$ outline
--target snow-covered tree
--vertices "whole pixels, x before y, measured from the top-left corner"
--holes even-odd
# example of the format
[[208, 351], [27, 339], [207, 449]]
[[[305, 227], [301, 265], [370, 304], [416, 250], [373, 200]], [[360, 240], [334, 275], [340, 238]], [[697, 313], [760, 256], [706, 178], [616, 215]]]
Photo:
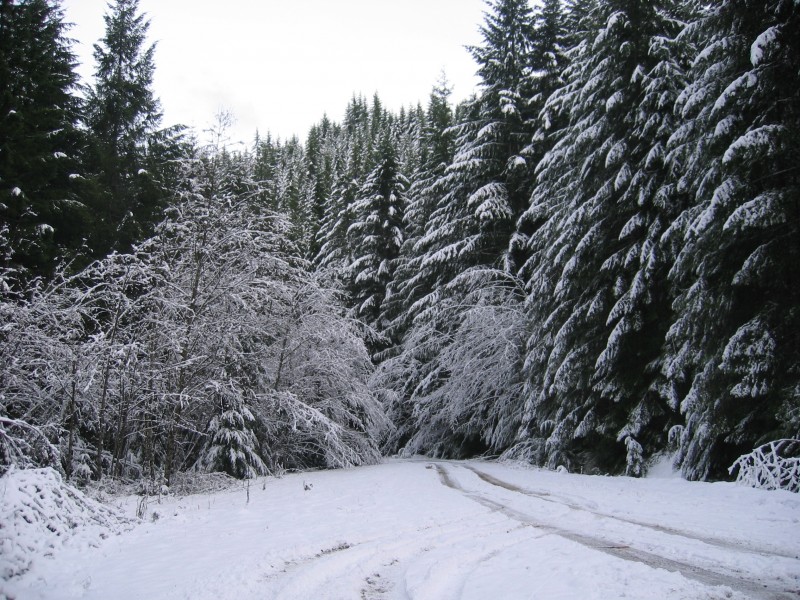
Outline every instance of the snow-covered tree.
[[[469, 48], [476, 61], [481, 82], [481, 92], [459, 108], [455, 126], [440, 132], [447, 155], [453, 145], [450, 163], [429, 166], [429, 176], [416, 190], [417, 195], [410, 215], [421, 224], [414, 232], [414, 240], [404, 250], [400, 279], [396, 290], [407, 313], [393, 320], [407, 332], [398, 357], [390, 362], [406, 375], [393, 379], [389, 394], [395, 397], [393, 412], [403, 423], [390, 445], [400, 446], [421, 422], [411, 417], [418, 409], [417, 402], [448, 379], [444, 375], [453, 364], [455, 348], [449, 345], [467, 314], [456, 307], [461, 303], [457, 293], [465, 291], [462, 283], [449, 286], [468, 270], [474, 274], [485, 268], [505, 265], [507, 249], [517, 218], [527, 204], [530, 187], [529, 164], [520, 153], [530, 140], [531, 111], [527, 101], [530, 94], [533, 14], [527, 2], [515, 0], [500, 0], [490, 3], [482, 29], [483, 44]], [[424, 445], [431, 447], [433, 429], [427, 429], [428, 439]], [[492, 420], [485, 414], [487, 421], [480, 426], [471, 424], [475, 432]], [[435, 412], [440, 412], [443, 396], [439, 396]], [[449, 436], [452, 431], [440, 428], [442, 436]], [[444, 437], [438, 442], [447, 446]]]
[[800, 9], [796, 2], [777, 0], [755, 4], [727, 1], [712, 4], [700, 3], [700, 15], [681, 34], [699, 49], [690, 73], [692, 80], [677, 103], [684, 125], [670, 138], [669, 159], [681, 176], [674, 188], [686, 197], [686, 208], [665, 236], [680, 252], [669, 276], [679, 293], [675, 302], [676, 318], [669, 332], [664, 371], [670, 380], [669, 399], [686, 417], [685, 427], [675, 430], [679, 446], [678, 460], [687, 478], [721, 477], [734, 458], [769, 440], [797, 436], [800, 423], [798, 313], [800, 302], [800, 222], [796, 204], [800, 193], [799, 146], [800, 108], [797, 80], [800, 64], [800, 41], [795, 33], [800, 25]]
[[657, 391], [658, 370], [651, 364], [658, 358], [669, 315], [669, 297], [664, 275], [669, 263], [660, 246], [660, 237], [676, 211], [669, 199], [658, 196], [659, 184], [669, 175], [663, 164], [664, 146], [676, 126], [671, 107], [683, 84], [681, 61], [667, 42], [680, 27], [675, 2], [608, 2], [589, 13], [600, 26], [569, 53], [563, 86], [548, 98], [544, 111], [559, 116], [565, 126], [553, 134], [556, 141], [537, 167], [537, 185], [524, 219], [534, 231], [527, 238], [529, 259], [522, 271], [529, 284], [528, 305], [537, 324], [530, 339], [526, 367], [529, 374], [527, 417], [531, 457], [552, 466], [581, 464], [607, 471], [626, 467], [630, 474], [640, 474], [643, 454], [664, 447], [669, 414]]
[[231, 381], [226, 382], [214, 382], [210, 384], [219, 400], [218, 413], [213, 416], [207, 428], [208, 439], [198, 462], [199, 466], [211, 472], [223, 472], [240, 479], [248, 479], [268, 473], [268, 468], [258, 451], [259, 445], [255, 432], [257, 421], [251, 410], [242, 400], [242, 391]]
[[76, 93], [78, 79], [74, 70], [75, 58], [71, 51], [62, 12], [57, 4], [44, 0], [4, 1], [0, 7], [0, 156], [0, 227], [6, 227], [14, 252], [12, 260], [16, 266], [26, 269], [34, 276], [51, 274], [60, 253], [80, 249], [89, 219], [88, 212], [77, 192], [75, 176], [81, 172], [78, 162], [82, 138], [77, 126], [79, 103]]
[[389, 447], [410, 454], [422, 453], [447, 457], [463, 457], [485, 450], [500, 453], [514, 441], [521, 423], [520, 399], [523, 386], [522, 366], [527, 327], [523, 303], [524, 296], [521, 284], [501, 271], [476, 268], [460, 275], [440, 291], [440, 298], [435, 307], [419, 314], [404, 342], [403, 352], [381, 364], [374, 380], [376, 386], [388, 390], [387, 401], [397, 426], [389, 441]]
[[[406, 206], [406, 193], [408, 181], [400, 171], [392, 141], [387, 130], [381, 141], [377, 164], [359, 190], [356, 198], [349, 208], [353, 221], [347, 231], [347, 241], [352, 253], [352, 259], [345, 272], [353, 313], [379, 335], [387, 328], [388, 322], [382, 316], [388, 286], [391, 282], [404, 237], [403, 219]], [[386, 343], [376, 340], [375, 350]]]
[[440, 80], [431, 92], [423, 127], [420, 154], [421, 165], [413, 174], [407, 195], [408, 200], [404, 218], [404, 239], [394, 276], [388, 291], [389, 298], [384, 312], [390, 322], [389, 333], [393, 339], [401, 340], [410, 326], [415, 314], [414, 306], [417, 301], [431, 293], [438, 274], [432, 269], [422, 269], [426, 256], [421, 243], [429, 220], [438, 203], [434, 184], [443, 174], [446, 167], [453, 159], [454, 141], [452, 130], [453, 120], [453, 110], [449, 102], [451, 90], [443, 74]]
[[[185, 184], [168, 218], [158, 227], [156, 236], [141, 245], [136, 254], [154, 269], [155, 285], [141, 299], [148, 307], [142, 323], [144, 345], [153, 349], [150, 370], [156, 392], [157, 425], [164, 433], [157, 445], [166, 478], [191, 459], [196, 445], [204, 448], [201, 466], [216, 465], [225, 452], [239, 458], [226, 462], [226, 469], [242, 476], [290, 464], [297, 466], [340, 466], [375, 460], [376, 428], [366, 423], [377, 421], [380, 410], [372, 394], [362, 391], [358, 394], [348, 393], [366, 379], [366, 366], [354, 368], [365, 352], [334, 299], [325, 294], [307, 271], [289, 237], [291, 225], [286, 218], [265, 208], [258, 200], [262, 189], [252, 178], [251, 158], [202, 153], [186, 164]], [[318, 373], [335, 371], [354, 379], [341, 389], [341, 379], [306, 382], [312, 375], [311, 354]], [[341, 330], [339, 337], [320, 327], [314, 339], [302, 325], [313, 318], [318, 326], [325, 321]], [[285, 445], [282, 439], [303, 439], [303, 443]], [[213, 419], [214, 431], [205, 431], [205, 420]]]

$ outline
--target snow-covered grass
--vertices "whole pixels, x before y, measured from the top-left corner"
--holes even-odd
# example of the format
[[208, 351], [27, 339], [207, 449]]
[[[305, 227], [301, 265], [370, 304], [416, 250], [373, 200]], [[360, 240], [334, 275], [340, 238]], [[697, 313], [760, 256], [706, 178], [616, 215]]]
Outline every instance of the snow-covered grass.
[[[5, 580], [5, 595], [21, 599], [224, 599], [271, 598], [294, 599], [442, 599], [589, 598], [686, 599], [798, 598], [800, 586], [800, 496], [788, 492], [757, 490], [726, 483], [690, 483], [677, 478], [640, 479], [580, 476], [482, 461], [450, 462], [418, 459], [352, 469], [288, 475], [280, 479], [264, 478], [209, 494], [152, 500], [141, 523], [132, 530], [105, 539], [95, 547], [84, 543], [65, 544], [45, 550], [50, 556], [37, 556], [26, 573]], [[116, 501], [130, 518], [136, 513], [140, 498], [132, 495]]]

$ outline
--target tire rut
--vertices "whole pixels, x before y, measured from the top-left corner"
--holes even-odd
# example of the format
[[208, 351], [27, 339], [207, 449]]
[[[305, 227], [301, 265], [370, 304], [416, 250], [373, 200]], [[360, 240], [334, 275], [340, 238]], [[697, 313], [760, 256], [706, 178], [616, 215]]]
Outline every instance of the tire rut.
[[607, 518], [664, 533], [698, 541], [724, 549], [755, 554], [768, 558], [778, 557], [797, 560], [798, 556], [791, 554], [749, 546], [709, 536], [702, 536], [685, 531], [627, 518], [590, 509], [563, 498], [557, 498], [546, 492], [538, 492], [533, 490], [522, 488], [508, 482], [501, 480], [470, 465], [461, 465], [473, 472], [482, 480], [491, 485], [545, 501], [566, 506], [574, 510], [583, 511], [603, 518]]
[[[467, 490], [454, 480], [443, 465], [433, 463], [443, 485], [455, 490], [476, 502], [521, 523], [529, 525], [541, 531], [567, 539], [583, 546], [627, 561], [640, 563], [653, 568], [659, 568], [679, 573], [685, 577], [709, 586], [725, 586], [760, 600], [797, 600], [800, 596], [797, 592], [777, 589], [763, 582], [741, 579], [734, 576], [722, 574], [624, 545], [611, 544], [605, 540], [582, 534], [542, 522], [527, 514], [485, 497], [479, 493]], [[498, 483], [483, 479], [489, 483], [515, 492], [526, 493], [521, 489], [488, 475], [487, 476]], [[478, 475], [477, 470], [467, 467]], [[577, 506], [576, 510], [587, 510]], [[559, 501], [548, 499], [554, 503]], [[542, 499], [539, 495], [533, 494]]]

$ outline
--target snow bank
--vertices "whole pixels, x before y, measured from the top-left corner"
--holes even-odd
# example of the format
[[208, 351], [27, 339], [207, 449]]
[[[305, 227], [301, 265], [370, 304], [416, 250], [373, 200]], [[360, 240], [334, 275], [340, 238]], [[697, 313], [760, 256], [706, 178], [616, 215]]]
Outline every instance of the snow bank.
[[95, 546], [111, 532], [118, 532], [132, 526], [133, 521], [114, 510], [87, 497], [80, 491], [64, 482], [58, 472], [50, 468], [26, 470], [11, 470], [0, 479], [0, 579], [9, 580], [26, 573], [37, 559], [51, 555], [61, 546]]

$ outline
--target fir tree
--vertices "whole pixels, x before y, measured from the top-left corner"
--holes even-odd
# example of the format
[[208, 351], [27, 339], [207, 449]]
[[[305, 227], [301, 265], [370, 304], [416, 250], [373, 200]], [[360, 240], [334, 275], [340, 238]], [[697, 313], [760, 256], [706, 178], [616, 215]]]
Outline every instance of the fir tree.
[[[393, 277], [397, 259], [403, 242], [403, 220], [406, 202], [407, 179], [400, 172], [392, 141], [387, 130], [381, 141], [377, 164], [364, 183], [351, 207], [353, 222], [347, 230], [347, 240], [352, 250], [353, 258], [347, 269], [346, 273], [354, 315], [370, 326], [379, 334], [389, 326], [382, 318], [387, 290]], [[377, 349], [386, 343], [377, 341], [372, 348]]]
[[[557, 134], [566, 124], [566, 115], [547, 103], [554, 92], [564, 84], [562, 73], [567, 63], [565, 43], [566, 33], [565, 26], [566, 18], [562, 10], [560, 0], [547, 0], [536, 14], [536, 18], [531, 50], [530, 96], [527, 101], [532, 116], [531, 129], [533, 133], [528, 145], [520, 152], [529, 165], [537, 165], [551, 148], [556, 139]], [[527, 210], [520, 215], [509, 243], [508, 256], [508, 269], [517, 273], [529, 257], [525, 248], [527, 239], [540, 223], [541, 215], [535, 211], [529, 212]], [[535, 174], [529, 173], [525, 175], [532, 181]]]
[[76, 179], [80, 175], [79, 154], [82, 140], [76, 125], [79, 115], [79, 102], [74, 93], [78, 81], [74, 71], [75, 59], [70, 49], [62, 14], [57, 5], [43, 0], [23, 0], [19, 2], [4, 1], [0, 6], [0, 157], [0, 227], [8, 227], [12, 264], [35, 275], [52, 273], [55, 259], [60, 252], [79, 249], [87, 232], [88, 210], [79, 200]]
[[721, 477], [736, 457], [769, 440], [797, 436], [800, 422], [799, 396], [800, 332], [800, 218], [797, 207], [800, 194], [800, 140], [800, 95], [797, 78], [800, 71], [800, 7], [794, 2], [779, 0], [753, 4], [725, 1], [711, 5], [700, 3], [700, 16], [682, 33], [687, 42], [696, 44], [699, 52], [691, 71], [692, 80], [677, 104], [684, 123], [670, 141], [669, 160], [682, 175], [673, 188], [685, 197], [687, 205], [666, 236], [680, 253], [669, 276], [679, 293], [675, 302], [676, 318], [669, 332], [664, 371], [671, 383], [667, 399], [685, 415], [686, 424], [675, 431], [679, 448], [678, 460], [687, 478]]
[[592, 14], [604, 24], [570, 52], [564, 85], [548, 99], [546, 110], [566, 115], [566, 126], [554, 134], [558, 140], [538, 165], [538, 181], [526, 218], [540, 224], [530, 239], [530, 258], [524, 270], [529, 282], [529, 303], [537, 325], [530, 339], [526, 367], [530, 375], [526, 413], [530, 419], [531, 455], [553, 467], [561, 464], [611, 470], [625, 469], [630, 474], [641, 475], [646, 455], [664, 446], [671, 417], [658, 392], [659, 373], [652, 363], [658, 358], [669, 315], [669, 298], [664, 275], [669, 264], [660, 246], [660, 238], [676, 209], [658, 194], [659, 184], [668, 177], [662, 158], [666, 141], [677, 126], [671, 115], [671, 105], [682, 87], [681, 68], [664, 41], [677, 33], [678, 22], [672, 2], [609, 2]]
[[416, 302], [432, 292], [436, 274], [422, 266], [426, 256], [421, 250], [421, 243], [429, 220], [436, 206], [435, 182], [443, 175], [446, 166], [453, 160], [454, 140], [451, 128], [453, 124], [453, 109], [449, 102], [451, 90], [444, 76], [431, 92], [422, 135], [420, 154], [421, 166], [415, 173], [408, 191], [408, 204], [404, 217], [405, 237], [395, 275], [390, 287], [391, 302], [386, 306], [386, 317], [391, 323], [392, 336], [399, 341], [404, 336], [415, 314], [413, 307]]
[[251, 410], [239, 400], [239, 390], [226, 390], [234, 393], [228, 394], [223, 392], [221, 396], [233, 396], [221, 402], [220, 412], [212, 417], [207, 430], [208, 441], [199, 461], [199, 466], [211, 472], [223, 472], [240, 479], [248, 479], [267, 474], [268, 470], [260, 455], [260, 445], [256, 436], [257, 421]]
[[153, 91], [155, 45], [145, 46], [150, 22], [139, 12], [139, 0], [113, 0], [105, 17], [105, 35], [93, 49], [96, 63], [95, 84], [89, 88], [86, 109], [86, 119], [90, 140], [87, 162], [97, 179], [92, 201], [100, 221], [93, 242], [95, 252], [101, 255], [111, 248], [127, 249], [132, 242], [143, 238], [160, 219], [166, 195], [159, 186], [158, 170], [161, 166], [156, 150], [166, 151], [174, 145], [173, 130], [159, 130], [161, 119], [160, 104]]

